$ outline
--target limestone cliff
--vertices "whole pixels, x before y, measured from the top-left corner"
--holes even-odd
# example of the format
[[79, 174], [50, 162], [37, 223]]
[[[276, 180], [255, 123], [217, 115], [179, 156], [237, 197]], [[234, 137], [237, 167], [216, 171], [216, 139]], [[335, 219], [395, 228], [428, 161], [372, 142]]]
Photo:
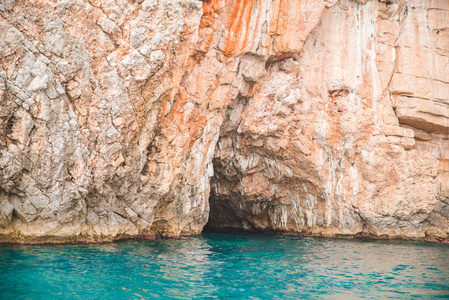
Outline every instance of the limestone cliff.
[[335, 236], [360, 236], [449, 240], [449, 2], [445, 0], [240, 0], [154, 0], [136, 1], [114, 0], [0, 0], [0, 242], [106, 241], [133, 236], [145, 237], [190, 235], [199, 233], [208, 221], [211, 228]]

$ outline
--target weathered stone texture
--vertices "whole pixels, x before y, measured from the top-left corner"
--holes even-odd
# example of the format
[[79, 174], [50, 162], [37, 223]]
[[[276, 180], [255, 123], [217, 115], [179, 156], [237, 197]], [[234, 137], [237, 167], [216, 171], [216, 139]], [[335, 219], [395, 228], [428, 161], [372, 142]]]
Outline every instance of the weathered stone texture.
[[210, 217], [209, 226], [221, 229], [237, 229], [332, 236], [353, 235], [390, 238], [449, 239], [449, 3], [442, 0], [351, 1], [347, 0], [215, 0], [203, 1], [189, 0], [101, 1], [97, 0], [33, 1], [0, 1], [0, 242], [104, 241], [133, 236], [145, 237], [199, 234]]
[[302, 47], [298, 46], [288, 59], [268, 61], [266, 75], [260, 82], [260, 87], [252, 97], [229, 108], [215, 154], [216, 175], [212, 181], [211, 214], [210, 227], [334, 236], [352, 235], [378, 237], [448, 239], [448, 222], [446, 188], [448, 162], [449, 49], [439, 36], [448, 30], [447, 21], [448, 6], [446, 1], [368, 1], [362, 5], [351, 1], [340, 1], [324, 13]]

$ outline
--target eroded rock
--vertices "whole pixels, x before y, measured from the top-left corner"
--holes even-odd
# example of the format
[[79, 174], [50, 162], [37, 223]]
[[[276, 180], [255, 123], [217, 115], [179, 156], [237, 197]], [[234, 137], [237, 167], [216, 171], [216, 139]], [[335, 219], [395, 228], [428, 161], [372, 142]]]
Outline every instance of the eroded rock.
[[390, 238], [448, 239], [448, 199], [449, 146], [448, 119], [449, 96], [447, 25], [448, 5], [442, 1], [375, 1], [325, 0], [318, 1], [188, 0], [117, 2], [70, 0], [61, 2], [43, 1], [5, 1], [0, 7], [0, 240], [11, 242], [106, 241], [133, 236], [146, 237], [190, 235], [199, 233], [210, 218], [211, 227], [332, 236], [351, 235]]

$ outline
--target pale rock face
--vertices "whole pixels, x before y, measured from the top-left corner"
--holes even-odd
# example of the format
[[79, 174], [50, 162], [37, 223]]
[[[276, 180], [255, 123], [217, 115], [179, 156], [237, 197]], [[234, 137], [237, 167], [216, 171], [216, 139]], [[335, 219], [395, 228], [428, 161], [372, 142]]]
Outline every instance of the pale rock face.
[[442, 0], [353, 1], [347, 0], [294, 1], [250, 0], [86, 1], [82, 0], [46, 1], [2, 1], [0, 8], [0, 242], [42, 242], [107, 241], [128, 237], [176, 236], [198, 234], [208, 221], [213, 228], [335, 236], [363, 236], [385, 238], [449, 239], [449, 4]]
[[287, 59], [270, 63], [257, 91], [245, 102], [229, 108], [223, 125], [214, 160], [216, 172], [212, 185], [210, 226], [214, 228], [295, 233], [330, 236], [354, 236], [448, 239], [449, 203], [446, 188], [448, 161], [448, 145], [449, 71], [448, 66], [449, 48], [440, 46], [439, 35], [448, 30], [447, 18], [448, 8], [445, 1], [411, 3], [410, 1], [367, 1], [340, 1], [320, 16], [320, 21], [300, 47]]

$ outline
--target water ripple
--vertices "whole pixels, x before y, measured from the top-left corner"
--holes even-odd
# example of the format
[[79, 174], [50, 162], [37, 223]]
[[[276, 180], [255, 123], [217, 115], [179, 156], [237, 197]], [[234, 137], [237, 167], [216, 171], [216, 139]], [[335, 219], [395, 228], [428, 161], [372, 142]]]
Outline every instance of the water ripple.
[[99, 245], [17, 246], [0, 246], [0, 299], [204, 299], [287, 299], [310, 298], [316, 299], [341, 298], [393, 299], [414, 298], [433, 298], [449, 299], [449, 245], [409, 242], [359, 241], [249, 235], [209, 234], [203, 236], [178, 240], [131, 241]]

